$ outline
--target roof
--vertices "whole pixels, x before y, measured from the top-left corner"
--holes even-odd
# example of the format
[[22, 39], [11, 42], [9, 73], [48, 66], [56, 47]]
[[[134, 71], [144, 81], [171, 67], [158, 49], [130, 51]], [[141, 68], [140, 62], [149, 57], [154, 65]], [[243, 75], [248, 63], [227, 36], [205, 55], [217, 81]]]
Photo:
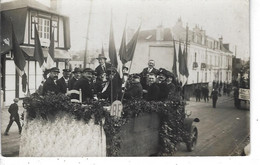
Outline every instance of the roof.
[[39, 2], [35, 0], [13, 0], [15, 1], [4, 2], [6, 3], [1, 3], [0, 7], [2, 12], [3, 11], [12, 10], [22, 8], [32, 8], [42, 11], [47, 12], [58, 15], [66, 17], [68, 16], [63, 15], [57, 11]]
[[[62, 61], [67, 59], [71, 59], [71, 56], [69, 52], [68, 51], [68, 50], [59, 49], [55, 49], [54, 56], [54, 58], [58, 60], [58, 61], [62, 60]], [[35, 49], [34, 47], [30, 47], [26, 46], [25, 48], [25, 46], [21, 46], [22, 49], [26, 55], [30, 57], [34, 57], [34, 49]], [[48, 54], [48, 48], [42, 48], [43, 52], [45, 58], [47, 58]]]
[[[146, 30], [140, 31], [138, 38], [138, 41], [156, 41], [156, 29], [151, 29], [153, 30]], [[163, 41], [172, 41], [172, 36], [171, 29], [169, 28], [164, 28], [163, 31]]]

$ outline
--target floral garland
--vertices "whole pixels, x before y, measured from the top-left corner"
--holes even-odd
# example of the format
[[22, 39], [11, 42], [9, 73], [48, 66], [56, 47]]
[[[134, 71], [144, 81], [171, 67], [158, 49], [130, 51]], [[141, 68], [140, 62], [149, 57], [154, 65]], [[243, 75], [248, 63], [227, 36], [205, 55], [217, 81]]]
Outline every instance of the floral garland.
[[83, 120], [87, 123], [91, 118], [95, 118], [95, 124], [102, 124], [102, 119], [106, 118], [105, 119], [104, 129], [106, 134], [107, 140], [107, 156], [118, 156], [119, 154], [121, 140], [119, 134], [121, 127], [130, 121], [130, 119], [146, 113], [156, 112], [160, 117], [161, 121], [162, 119], [161, 126], [159, 132], [159, 141], [160, 149], [158, 155], [164, 156], [168, 156], [173, 155], [176, 150], [176, 145], [184, 139], [187, 134], [184, 129], [184, 120], [185, 116], [184, 107], [184, 103], [179, 100], [160, 102], [153, 102], [155, 101], [148, 102], [144, 100], [133, 100], [125, 102], [124, 104], [122, 116], [121, 118], [117, 118], [109, 115], [111, 114], [103, 107], [109, 105], [109, 103], [102, 101], [95, 101], [91, 102], [91, 106], [83, 107], [79, 104], [75, 104], [70, 102], [70, 98], [63, 94], [56, 95], [49, 93], [43, 97], [35, 93], [28, 97], [24, 99], [24, 106], [27, 110], [28, 114], [28, 119], [32, 120], [38, 118], [48, 119], [48, 116], [55, 116], [59, 112], [63, 111], [72, 114], [78, 120]]

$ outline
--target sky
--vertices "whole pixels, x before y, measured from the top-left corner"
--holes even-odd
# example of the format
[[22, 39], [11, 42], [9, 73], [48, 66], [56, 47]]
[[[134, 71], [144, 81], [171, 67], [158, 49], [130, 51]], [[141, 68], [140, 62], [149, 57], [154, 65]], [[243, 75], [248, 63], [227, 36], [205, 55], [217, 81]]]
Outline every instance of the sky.
[[[190, 29], [191, 29], [197, 24], [205, 30], [207, 35], [217, 39], [223, 36], [223, 43], [231, 43], [230, 47], [231, 51], [235, 52], [235, 44], [237, 47], [237, 57], [249, 57], [249, 0], [92, 0], [92, 11], [90, 20], [88, 49], [100, 49], [103, 43], [104, 47], [108, 47], [109, 34], [111, 18], [112, 15], [113, 26], [115, 38], [116, 46], [119, 49], [125, 22], [128, 28], [137, 29], [142, 19], [142, 25], [141, 29], [154, 29], [161, 24], [165, 27], [173, 27], [176, 23], [179, 17], [181, 17], [185, 27], [187, 23]], [[90, 8], [90, 0], [62, 0], [61, 5], [61, 12], [70, 17], [72, 45], [72, 50], [86, 49], [85, 48], [88, 21]]]
[[[123, 31], [125, 24], [129, 28], [137, 29], [140, 23], [142, 22], [141, 30], [150, 29], [154, 29], [161, 24], [165, 27], [173, 27], [181, 16], [184, 26], [187, 24], [191, 30], [197, 24], [205, 30], [207, 35], [217, 39], [223, 36], [223, 43], [230, 43], [230, 50], [235, 52], [235, 45], [237, 48], [237, 57], [248, 58], [249, 56], [249, 0], [92, 0], [92, 9], [89, 30], [88, 45], [88, 49], [101, 49], [102, 43], [106, 49], [108, 45], [111, 16], [112, 16], [116, 48], [119, 49]], [[71, 50], [83, 50], [85, 49], [90, 9], [91, 0], [58, 0], [60, 12], [70, 17], [71, 43]], [[36, 0], [49, 6], [49, 0]], [[1, 0], [5, 2], [9, 0]]]

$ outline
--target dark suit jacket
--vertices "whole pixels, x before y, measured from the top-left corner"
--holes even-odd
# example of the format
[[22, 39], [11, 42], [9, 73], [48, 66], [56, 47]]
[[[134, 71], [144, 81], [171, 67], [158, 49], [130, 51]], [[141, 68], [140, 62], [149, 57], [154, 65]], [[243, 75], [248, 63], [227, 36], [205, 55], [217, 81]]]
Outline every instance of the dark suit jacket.
[[146, 69], [145, 67], [141, 73], [140, 72], [141, 78], [141, 82], [143, 89], [146, 89], [147, 91], [148, 87], [148, 86], [146, 82], [147, 80], [147, 74], [150, 73], [155, 73], [153, 74], [157, 75], [159, 71], [157, 69], [153, 68], [151, 72], [148, 72], [148, 67], [146, 67]]
[[69, 84], [70, 83], [66, 84], [64, 77], [62, 77], [56, 81], [57, 85], [59, 86], [60, 92], [65, 94], [67, 92], [67, 88], [69, 88]]
[[73, 87], [73, 89], [79, 90], [80, 88], [82, 91], [82, 100], [83, 102], [87, 101], [87, 98], [92, 99], [93, 99], [93, 94], [90, 82], [85, 78], [83, 77], [81, 78], [77, 81], [75, 83]]
[[69, 90], [72, 90], [76, 81], [79, 81], [77, 80], [73, 77], [69, 80], [69, 85], [68, 83], [69, 87]]
[[43, 85], [43, 95], [45, 95], [48, 91], [53, 92], [56, 94], [58, 94], [60, 91], [58, 85], [55, 84], [53, 79], [49, 77], [48, 77]]
[[169, 93], [169, 89], [166, 83], [164, 82], [160, 83], [158, 85], [160, 89], [159, 98], [160, 101], [165, 101], [168, 97]]
[[146, 98], [147, 101], [158, 101], [159, 99], [160, 88], [159, 87], [156, 83], [153, 83], [152, 85], [148, 87], [148, 92]]
[[107, 69], [111, 67], [111, 64], [107, 63], [105, 63], [105, 68], [106, 70], [104, 71], [101, 66], [102, 65], [98, 65], [95, 70], [96, 73], [98, 77], [104, 73], [106, 73], [107, 70]]
[[132, 98], [141, 99], [143, 94], [143, 89], [141, 83], [133, 83], [135, 84], [131, 84], [129, 88], [127, 89], [125, 94], [126, 98]]
[[18, 105], [16, 103], [12, 103], [14, 104], [11, 104], [8, 110], [8, 111], [10, 114], [10, 118], [20, 119], [19, 118], [18, 109]]

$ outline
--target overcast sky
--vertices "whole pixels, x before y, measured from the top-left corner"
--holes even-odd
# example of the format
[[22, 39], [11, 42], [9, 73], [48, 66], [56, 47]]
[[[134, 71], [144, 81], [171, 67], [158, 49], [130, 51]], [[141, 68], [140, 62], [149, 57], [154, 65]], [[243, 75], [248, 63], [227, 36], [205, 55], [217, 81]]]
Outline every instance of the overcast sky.
[[[124, 26], [127, 18], [127, 27], [137, 29], [142, 19], [142, 29], [154, 29], [157, 25], [161, 24], [165, 27], [173, 27], [180, 16], [184, 24], [188, 23], [190, 30], [197, 24], [204, 29], [208, 35], [217, 39], [221, 36], [223, 36], [224, 43], [231, 43], [231, 51], [234, 51], [235, 45], [237, 45], [237, 56], [242, 57], [249, 57], [249, 4], [248, 0], [93, 0], [92, 5], [92, 12], [89, 33], [89, 48], [101, 48], [102, 42], [103, 42], [107, 48], [109, 36], [111, 13], [111, 9], [113, 14], [113, 22], [116, 47], [119, 48]], [[61, 7], [62, 5], [61, 12], [71, 17], [70, 18], [71, 27], [72, 49], [76, 50], [85, 48], [85, 41], [90, 5], [90, 0], [77, 0], [73, 1], [69, 0], [62, 0]]]
[[[237, 57], [249, 57], [249, 0], [92, 0], [92, 10], [89, 33], [89, 49], [100, 49], [104, 42], [104, 47], [108, 47], [111, 13], [111, 9], [113, 14], [113, 23], [116, 46], [119, 49], [124, 26], [127, 18], [127, 27], [137, 29], [142, 19], [142, 29], [154, 29], [161, 24], [165, 27], [173, 27], [180, 16], [185, 26], [187, 22], [191, 30], [196, 24], [206, 30], [206, 34], [216, 39], [223, 36], [223, 43], [230, 43], [230, 49], [234, 52], [235, 45], [237, 45]], [[88, 19], [90, 7], [90, 0], [60, 0], [60, 11], [64, 14], [70, 17], [71, 33], [71, 42], [72, 46], [71, 50], [80, 50], [85, 49]], [[41, 2], [49, 5], [49, 0], [36, 0]]]

